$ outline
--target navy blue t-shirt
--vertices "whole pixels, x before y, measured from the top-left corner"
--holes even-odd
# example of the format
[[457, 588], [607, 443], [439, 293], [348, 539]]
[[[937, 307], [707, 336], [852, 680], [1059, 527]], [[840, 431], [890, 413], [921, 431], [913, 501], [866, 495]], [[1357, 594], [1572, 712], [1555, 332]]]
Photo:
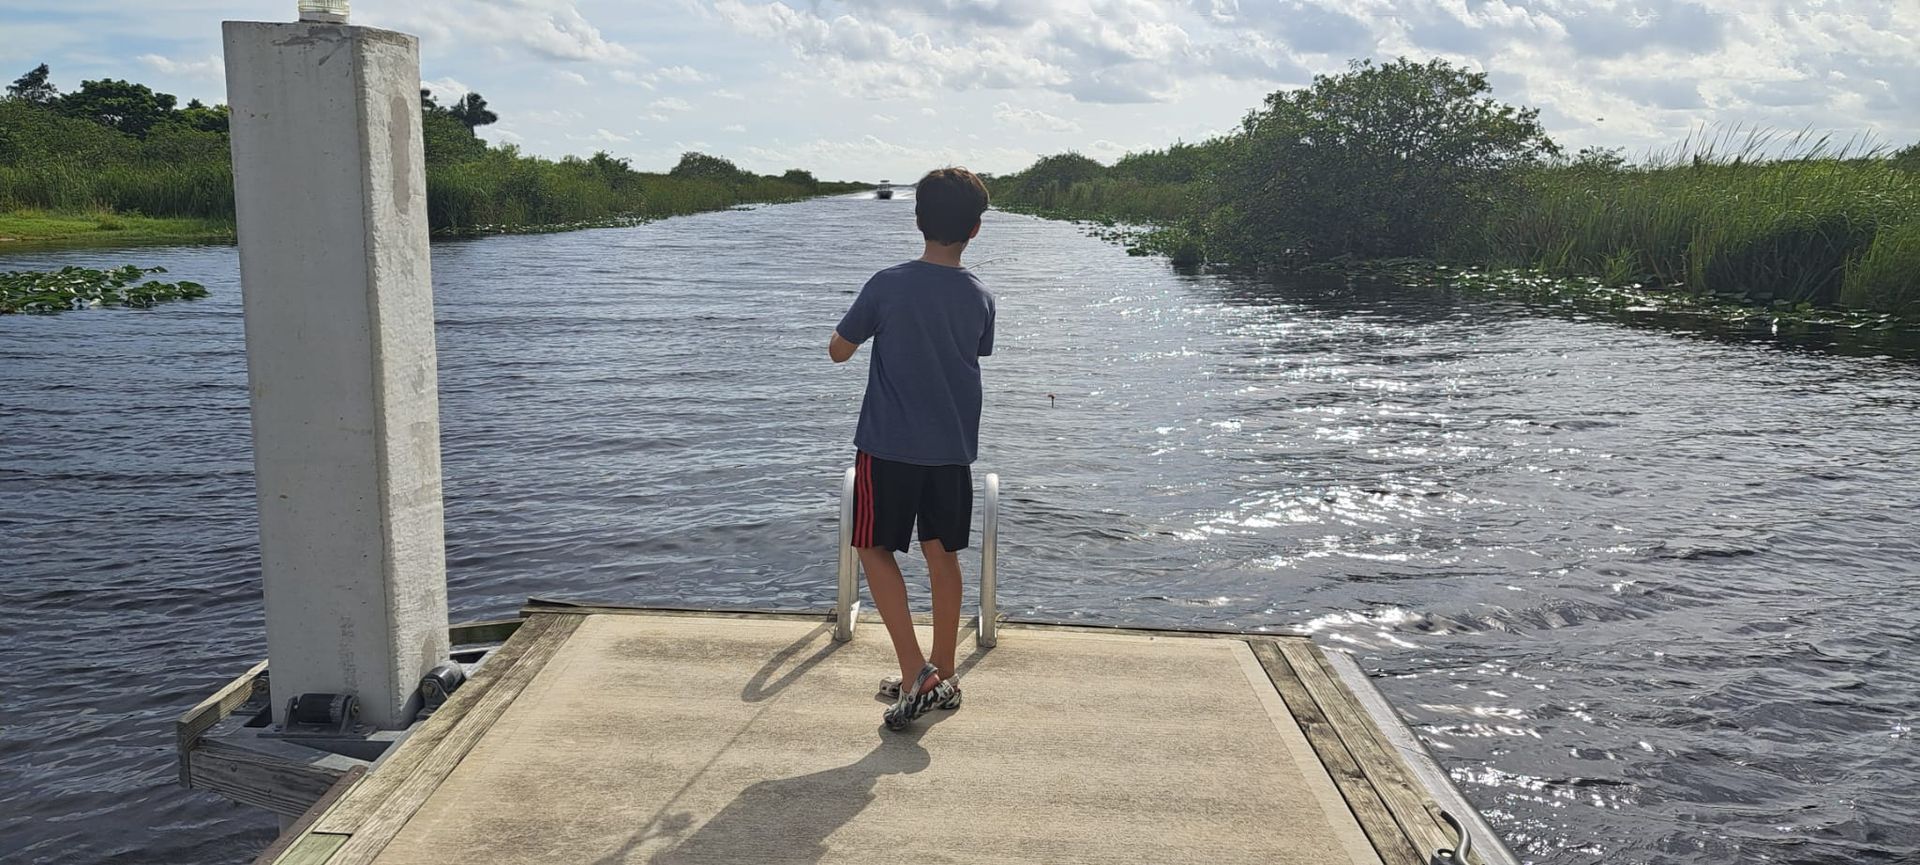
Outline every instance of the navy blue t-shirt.
[[836, 329], [840, 337], [857, 345], [874, 338], [867, 385], [855, 439], [857, 448], [878, 458], [921, 465], [970, 465], [976, 458], [982, 395], [979, 358], [993, 353], [995, 300], [972, 271], [915, 260], [880, 271], [868, 281]]

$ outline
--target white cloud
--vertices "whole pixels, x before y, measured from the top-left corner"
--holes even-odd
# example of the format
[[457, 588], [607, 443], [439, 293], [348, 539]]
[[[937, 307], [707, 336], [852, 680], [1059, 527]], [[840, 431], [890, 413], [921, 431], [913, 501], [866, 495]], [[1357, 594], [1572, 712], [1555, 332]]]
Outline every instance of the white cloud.
[[587, 86], [589, 83], [586, 77], [576, 72], [569, 70], [558, 70], [554, 73], [556, 78], [566, 83], [578, 86]]
[[680, 65], [678, 66], [662, 67], [644, 74], [625, 70], [615, 70], [610, 76], [615, 80], [622, 83], [637, 85], [653, 91], [660, 83], [679, 84], [699, 83], [711, 80], [709, 76], [690, 66]]
[[994, 117], [1003, 124], [1026, 130], [1064, 133], [1081, 131], [1078, 123], [1035, 109], [1013, 107], [1009, 102], [1000, 102], [995, 106]]
[[678, 83], [697, 83], [709, 80], [709, 76], [692, 67], [683, 65], [658, 68], [652, 74], [653, 79]]
[[1027, 165], [1037, 156], [1033, 151], [1015, 147], [965, 148], [919, 142], [907, 144], [866, 135], [855, 138], [840, 139], [818, 138], [795, 142], [776, 139], [765, 145], [746, 147], [742, 167], [761, 172], [782, 170], [778, 166], [815, 167], [816, 173], [825, 172], [824, 176], [876, 179], [889, 173], [916, 176], [922, 171], [940, 165]]
[[784, 42], [806, 66], [796, 73], [823, 79], [844, 90], [866, 96], [906, 96], [958, 89], [1009, 89], [1026, 86], [1059, 86], [1072, 80], [1066, 71], [989, 33], [973, 31], [964, 40], [943, 45], [924, 33], [901, 34], [890, 26], [845, 14], [829, 19], [813, 12], [796, 10], [780, 2], [751, 4], [738, 0], [715, 0], [713, 8], [723, 19], [747, 36]]
[[601, 29], [582, 15], [575, 3], [558, 0], [437, 0], [431, 3], [391, 0], [397, 8], [390, 8], [383, 2], [355, 4], [355, 21], [395, 26], [444, 45], [458, 44], [467, 52], [478, 46], [507, 47], [547, 60], [623, 65], [640, 62], [640, 53], [620, 42], [607, 38]]
[[744, 133], [747, 131], [747, 127], [741, 124], [730, 124], [724, 127], [723, 126], [723, 131], [734, 133]]
[[422, 80], [422, 87], [432, 92], [433, 96], [440, 102], [444, 104], [449, 104], [463, 99], [472, 89], [465, 84], [449, 76], [445, 76], [437, 79]]
[[636, 62], [640, 56], [628, 47], [609, 40], [570, 3], [553, 4], [534, 0], [519, 0], [500, 5], [482, 4], [481, 8], [490, 10], [481, 18], [490, 18], [507, 28], [528, 49], [554, 59], [591, 62], [620, 63]]
[[203, 59], [179, 61], [158, 54], [148, 53], [139, 55], [135, 59], [144, 65], [162, 74], [209, 81], [220, 81], [224, 79], [224, 64], [220, 55], [211, 55]]
[[692, 110], [692, 105], [684, 100], [677, 97], [666, 97], [652, 102], [649, 107], [661, 111], [685, 112]]

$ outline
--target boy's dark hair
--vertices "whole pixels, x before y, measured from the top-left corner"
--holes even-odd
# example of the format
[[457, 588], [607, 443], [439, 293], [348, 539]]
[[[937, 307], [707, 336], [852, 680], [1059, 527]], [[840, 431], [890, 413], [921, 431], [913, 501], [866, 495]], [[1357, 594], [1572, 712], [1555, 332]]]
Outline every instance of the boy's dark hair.
[[968, 240], [989, 205], [989, 195], [982, 181], [969, 170], [958, 166], [933, 170], [916, 184], [916, 217], [918, 226], [927, 240], [950, 246]]

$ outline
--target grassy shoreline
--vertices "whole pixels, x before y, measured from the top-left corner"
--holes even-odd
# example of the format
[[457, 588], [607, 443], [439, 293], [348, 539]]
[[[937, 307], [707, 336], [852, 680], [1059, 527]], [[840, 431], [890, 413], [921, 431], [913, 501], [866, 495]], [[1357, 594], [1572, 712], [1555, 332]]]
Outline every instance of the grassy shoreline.
[[[216, 245], [236, 243], [236, 228], [231, 221], [185, 217], [150, 217], [101, 211], [81, 213], [56, 213], [30, 209], [0, 213], [0, 254], [53, 249], [110, 248], [128, 246]], [[845, 194], [839, 189], [813, 196], [752, 201], [688, 209], [673, 213], [620, 215], [558, 223], [491, 225], [436, 229], [432, 231], [432, 240], [467, 240], [491, 236], [558, 233], [595, 229], [633, 227], [677, 216], [757, 205], [787, 203], [808, 198]]]
[[219, 244], [234, 242], [235, 228], [229, 221], [188, 217], [151, 217], [102, 211], [83, 213], [60, 213], [37, 210], [0, 211], [0, 253], [58, 248], [94, 248], [124, 246]]

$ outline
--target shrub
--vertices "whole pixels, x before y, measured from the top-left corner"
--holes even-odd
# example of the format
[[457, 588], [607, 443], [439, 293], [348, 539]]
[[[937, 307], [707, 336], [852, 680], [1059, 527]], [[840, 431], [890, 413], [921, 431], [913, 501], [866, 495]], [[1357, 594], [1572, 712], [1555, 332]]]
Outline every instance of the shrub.
[[1232, 207], [1244, 222], [1243, 239], [1226, 250], [1233, 258], [1250, 263], [1343, 256], [1388, 257], [1432, 254], [1451, 239], [1458, 227], [1512, 193], [1513, 172], [1559, 153], [1537, 121], [1537, 111], [1498, 103], [1488, 97], [1487, 77], [1437, 60], [1422, 65], [1403, 60], [1381, 65], [1356, 61], [1344, 75], [1317, 77], [1310, 88], [1275, 93], [1243, 122], [1241, 132], [1226, 149], [1215, 190], [1219, 203]]

